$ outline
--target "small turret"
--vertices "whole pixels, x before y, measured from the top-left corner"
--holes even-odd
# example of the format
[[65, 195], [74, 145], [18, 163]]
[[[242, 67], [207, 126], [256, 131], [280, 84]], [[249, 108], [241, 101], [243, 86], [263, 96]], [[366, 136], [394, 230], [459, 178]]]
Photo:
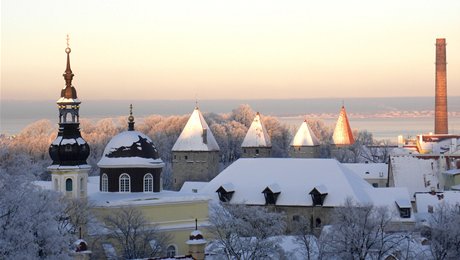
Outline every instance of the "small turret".
[[202, 233], [197, 227], [197, 219], [195, 219], [195, 229], [191, 234], [188, 241], [186, 241], [186, 243], [189, 247], [189, 254], [194, 258], [192, 259], [200, 260], [204, 260], [205, 258], [205, 247], [207, 242], [204, 238]]
[[246, 158], [261, 157], [271, 157], [271, 149], [272, 147], [270, 138], [262, 122], [259, 111], [251, 124], [243, 141], [241, 146], [243, 151], [242, 157]]

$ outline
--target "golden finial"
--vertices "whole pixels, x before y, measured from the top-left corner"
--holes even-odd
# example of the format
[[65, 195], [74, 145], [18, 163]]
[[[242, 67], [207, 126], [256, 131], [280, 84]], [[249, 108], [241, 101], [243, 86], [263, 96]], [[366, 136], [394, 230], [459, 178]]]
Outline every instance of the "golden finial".
[[69, 44], [69, 42], [70, 38], [68, 33], [66, 39], [67, 49], [66, 47], [65, 51], [67, 54], [71, 52], [71, 50], [69, 46], [71, 46]]
[[134, 118], [132, 113], [132, 109], [133, 107], [131, 103], [130, 106], [130, 111], [129, 115], [130, 114], [128, 118], [128, 130], [130, 131], [134, 131]]

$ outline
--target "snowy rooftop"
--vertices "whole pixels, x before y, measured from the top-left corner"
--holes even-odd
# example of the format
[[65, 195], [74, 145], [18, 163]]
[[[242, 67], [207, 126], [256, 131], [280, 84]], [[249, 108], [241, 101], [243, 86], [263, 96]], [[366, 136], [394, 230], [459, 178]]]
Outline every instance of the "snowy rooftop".
[[308, 125], [307, 121], [305, 120], [301, 125], [296, 134], [291, 142], [290, 146], [316, 146], [320, 144], [319, 141], [312, 131]]
[[180, 190], [180, 192], [196, 193], [200, 191], [208, 182], [189, 181], [188, 181], [185, 181]]
[[196, 201], [207, 201], [210, 197], [194, 193], [170, 191], [163, 190], [163, 191], [155, 193], [147, 192], [124, 193], [116, 192], [99, 192], [99, 176], [92, 176], [88, 178], [88, 198], [95, 206], [106, 207], [126, 205], [145, 205], [169, 203], [180, 203]]
[[198, 108], [195, 108], [179, 137], [173, 146], [172, 151], [219, 151], [219, 147], [209, 127], [201, 113]]
[[155, 147], [151, 139], [143, 133], [136, 131], [124, 131], [113, 137], [106, 146], [101, 159], [98, 163], [98, 166], [102, 168], [108, 167], [109, 168], [116, 168], [131, 167], [135, 168], [139, 167], [156, 168], [160, 168], [164, 166], [163, 161], [159, 158], [157, 149]]
[[257, 113], [245, 137], [241, 146], [242, 147], [271, 147], [271, 143], [270, 138], [265, 128], [262, 123], [259, 112]]
[[345, 108], [346, 107], [342, 106], [339, 117], [336, 124], [333, 135], [333, 140], [334, 144], [339, 145], [351, 145], [354, 143], [354, 139], [350, 125], [348, 119]]
[[391, 158], [391, 170], [393, 174], [394, 182], [395, 187], [405, 187], [409, 190], [412, 201], [414, 199], [413, 195], [417, 192], [424, 192], [431, 191], [432, 188], [437, 189], [439, 184], [439, 181], [436, 172], [438, 168], [438, 161], [433, 159], [422, 159], [412, 156], [396, 156]]
[[416, 196], [416, 202], [417, 212], [420, 213], [428, 213], [429, 206], [430, 207], [432, 207], [434, 212], [439, 204], [446, 203], [448, 203], [452, 205], [459, 205], [460, 203], [460, 191], [445, 191], [441, 193], [430, 194], [432, 193], [417, 193]]
[[387, 205], [396, 210], [396, 200], [404, 199], [410, 200], [407, 189], [401, 188], [374, 188], [355, 173], [334, 159], [305, 159], [283, 158], [253, 158], [249, 159], [240, 159], [229, 166], [203, 188], [199, 193], [209, 194], [214, 200], [218, 200], [217, 189], [222, 186], [233, 185], [234, 194], [230, 202], [235, 204], [264, 205], [265, 199], [262, 191], [267, 187], [272, 187], [275, 183], [279, 188], [280, 194], [275, 205], [284, 206], [313, 206], [312, 200], [309, 194], [315, 187], [326, 190], [328, 194], [325, 199], [323, 206], [332, 207], [342, 205], [347, 197], [359, 203], [373, 203], [377, 205]]
[[388, 164], [382, 163], [343, 163], [342, 165], [353, 171], [364, 179], [387, 179], [388, 175]]

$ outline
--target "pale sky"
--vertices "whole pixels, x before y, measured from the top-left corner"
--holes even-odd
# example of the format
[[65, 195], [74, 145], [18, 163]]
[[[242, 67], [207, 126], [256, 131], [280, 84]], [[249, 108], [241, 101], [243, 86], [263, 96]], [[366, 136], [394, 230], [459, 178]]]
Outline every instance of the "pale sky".
[[1, 0], [1, 99], [57, 99], [64, 84], [66, 33], [70, 34], [71, 64], [75, 75], [73, 83], [81, 99], [252, 99], [279, 98], [329, 98], [408, 96], [432, 96], [434, 92], [435, 38], [447, 38], [448, 94], [460, 97], [460, 1], [391, 0], [371, 1], [307, 1], [233, 0], [229, 1], [207, 0], [164, 1], [118, 0], [99, 1], [91, 0], [40, 0]]

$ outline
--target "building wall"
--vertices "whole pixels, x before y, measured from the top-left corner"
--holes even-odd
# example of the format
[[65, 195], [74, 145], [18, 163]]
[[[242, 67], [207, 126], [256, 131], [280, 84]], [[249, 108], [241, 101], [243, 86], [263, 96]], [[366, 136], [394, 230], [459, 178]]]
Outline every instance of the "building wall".
[[241, 157], [244, 158], [267, 158], [271, 157], [271, 147], [242, 147], [242, 153]]
[[157, 192], [161, 191], [161, 174], [162, 168], [100, 168], [100, 186], [99, 190], [102, 191], [102, 175], [105, 173], [108, 177], [108, 192], [119, 192], [119, 178], [121, 174], [125, 173], [130, 176], [131, 188], [131, 192], [144, 192], [144, 177], [146, 173], [151, 173], [153, 177], [153, 191]]
[[[196, 201], [190, 201], [162, 203], [147, 205], [128, 205], [141, 211], [148, 222], [153, 225], [157, 225], [160, 232], [164, 232], [171, 236], [171, 239], [168, 245], [173, 245], [177, 248], [176, 255], [184, 255], [188, 254], [188, 246], [185, 242], [189, 239], [190, 234], [195, 228], [195, 217], [198, 221], [198, 228], [203, 232], [204, 238], [209, 236], [206, 232], [206, 228], [208, 225], [208, 200], [198, 200]], [[105, 217], [114, 213], [119, 207], [94, 207], [92, 210], [97, 219], [103, 223]], [[105, 243], [110, 242], [117, 250], [117, 255], [121, 257], [120, 245], [115, 244], [115, 242], [106, 238], [102, 239], [99, 239], [98, 243]], [[95, 247], [99, 247], [101, 245], [94, 245]]]
[[290, 146], [289, 151], [289, 157], [294, 158], [319, 158], [320, 156], [320, 146]]
[[[53, 190], [61, 193], [68, 197], [75, 198], [87, 198], [87, 186], [88, 174], [89, 168], [87, 169], [74, 169], [70, 170], [54, 169], [50, 170], [52, 177], [52, 186]], [[66, 191], [66, 183], [67, 179], [70, 179], [72, 183], [72, 191]]]
[[209, 181], [215, 177], [219, 172], [219, 151], [207, 151], [203, 152], [193, 151], [173, 151], [172, 156], [172, 164], [173, 186], [173, 190], [179, 190], [182, 186], [185, 181]]

